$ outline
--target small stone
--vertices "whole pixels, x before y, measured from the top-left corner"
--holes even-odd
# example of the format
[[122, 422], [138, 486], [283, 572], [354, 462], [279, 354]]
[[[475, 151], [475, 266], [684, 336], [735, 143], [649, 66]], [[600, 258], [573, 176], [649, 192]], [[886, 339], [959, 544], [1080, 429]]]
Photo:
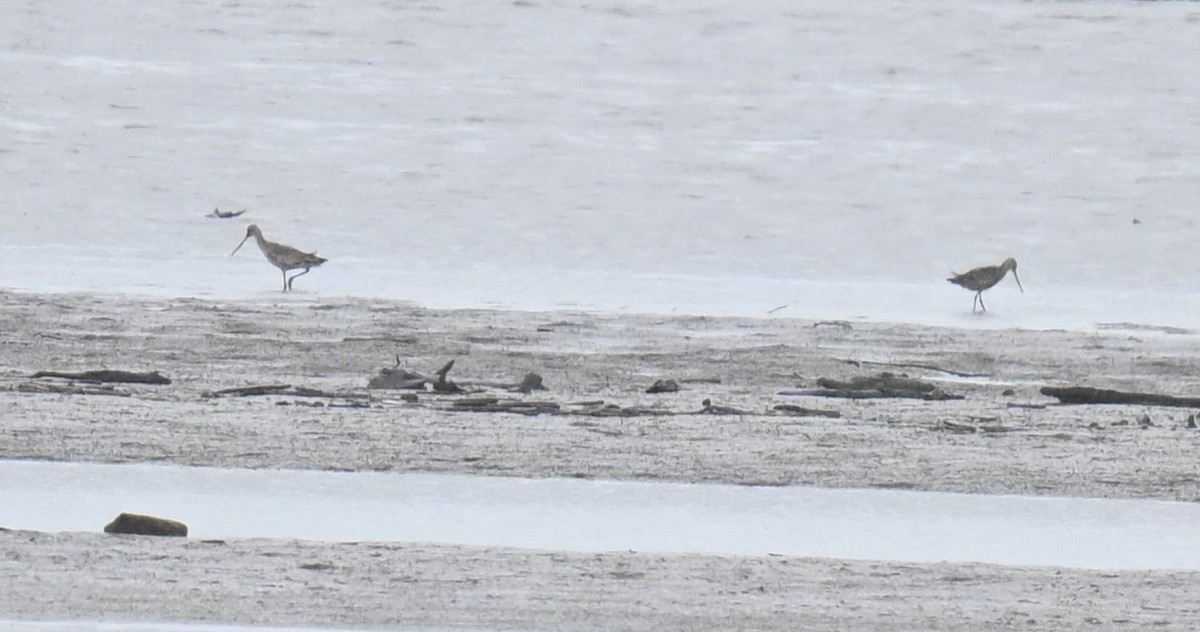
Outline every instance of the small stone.
[[1012, 388], [1007, 388], [1002, 391], [1002, 396], [1012, 396], [1016, 393], [1015, 392]]

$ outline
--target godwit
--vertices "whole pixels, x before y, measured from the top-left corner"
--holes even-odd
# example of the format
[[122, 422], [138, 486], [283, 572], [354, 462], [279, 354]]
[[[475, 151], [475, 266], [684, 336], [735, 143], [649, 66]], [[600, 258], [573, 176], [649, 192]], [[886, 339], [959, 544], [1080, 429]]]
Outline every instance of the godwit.
[[956, 274], [946, 280], [950, 282], [976, 292], [972, 311], [975, 312], [975, 301], [983, 311], [987, 311], [982, 300], [982, 292], [993, 287], [1001, 281], [1010, 270], [1023, 294], [1023, 288], [1017, 274], [1017, 262], [1012, 258], [1008, 258], [1001, 264], [997, 266], [986, 266], [978, 267], [962, 274]]
[[[283, 275], [283, 292], [292, 289], [292, 282], [298, 277], [308, 273], [312, 267], [317, 267], [328, 260], [313, 253], [307, 253], [286, 245], [268, 241], [264, 237], [257, 225], [250, 225], [247, 229], [245, 236], [231, 254], [233, 256], [252, 235], [256, 240], [257, 244], [269, 262], [280, 269]], [[303, 268], [303, 271], [289, 278], [286, 273], [290, 270]]]

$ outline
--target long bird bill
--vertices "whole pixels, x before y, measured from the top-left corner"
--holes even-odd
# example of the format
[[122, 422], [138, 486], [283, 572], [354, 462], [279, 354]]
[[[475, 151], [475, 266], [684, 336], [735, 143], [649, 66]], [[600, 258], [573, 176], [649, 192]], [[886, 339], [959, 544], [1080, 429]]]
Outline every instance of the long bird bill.
[[1015, 268], [1013, 270], [1012, 268], [1012, 273], [1018, 285], [1022, 294], [1023, 294], [1023, 287], [1020, 281], [1019, 277]]
[[231, 258], [239, 250], [250, 237], [251, 235], [248, 233], [239, 244], [231, 253]]

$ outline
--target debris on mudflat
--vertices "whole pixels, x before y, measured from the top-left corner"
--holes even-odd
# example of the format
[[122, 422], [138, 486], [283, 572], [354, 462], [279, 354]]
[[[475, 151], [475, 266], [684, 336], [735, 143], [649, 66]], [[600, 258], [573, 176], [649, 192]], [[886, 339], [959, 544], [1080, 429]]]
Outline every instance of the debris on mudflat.
[[1060, 404], [1124, 404], [1154, 406], [1200, 408], [1200, 398], [1190, 397], [1178, 397], [1167, 395], [1150, 393], [1128, 392], [1079, 386], [1071, 387], [1053, 387], [1047, 386], [1040, 389], [1041, 394], [1059, 399]]
[[1197, 425], [1194, 414], [1187, 417], [1185, 428], [1190, 429], [1197, 429]]
[[515, 391], [528, 394], [535, 390], [547, 390], [543, 383], [543, 378], [538, 374], [534, 372], [528, 372], [522, 382], [511, 389]]
[[511, 392], [517, 392], [528, 394], [534, 391], [548, 390], [544, 384], [543, 379], [540, 375], [534, 372], [528, 372], [520, 383], [473, 382], [465, 383], [471, 386], [479, 386], [499, 389]]
[[561, 406], [554, 402], [513, 400], [494, 397], [474, 397], [453, 402], [454, 410], [463, 410], [473, 412], [500, 413], [509, 413], [533, 416], [541, 414], [555, 414], [561, 410]]
[[32, 375], [31, 378], [57, 378], [100, 383], [107, 382], [151, 384], [156, 385], [168, 385], [172, 383], [170, 379], [155, 371], [151, 372], [134, 372], [118, 370], [93, 370], [80, 372], [39, 371]]
[[813, 409], [791, 404], [777, 404], [772, 409], [790, 415], [812, 417], [841, 418], [840, 412], [835, 410]]
[[783, 391], [781, 395], [794, 396], [813, 396], [857, 399], [876, 398], [904, 398], [936, 401], [964, 399], [963, 396], [949, 393], [931, 383], [916, 379], [884, 372], [874, 376], [857, 376], [848, 381], [844, 381], [821, 377], [816, 384], [821, 388], [816, 389], [793, 391]]
[[228, 388], [216, 391], [206, 391], [201, 396], [207, 398], [226, 396], [258, 396], [276, 394], [280, 394], [291, 388], [291, 384], [273, 384], [271, 385], [258, 385], [243, 387]]
[[659, 379], [654, 382], [645, 392], [649, 394], [670, 393], [674, 393], [680, 391], [680, 386], [675, 380], [665, 379]]
[[368, 389], [390, 389], [423, 390], [446, 393], [459, 393], [466, 391], [449, 379], [447, 375], [455, 363], [453, 359], [436, 372], [434, 376], [428, 376], [406, 369], [400, 368], [400, 359], [397, 355], [395, 367], [381, 369], [379, 375], [370, 379], [368, 383]]
[[711, 400], [706, 398], [702, 402], [702, 408], [696, 413], [701, 414], [728, 415], [746, 415], [755, 414], [748, 411], [727, 406], [713, 404]]
[[76, 384], [62, 384], [39, 382], [21, 383], [16, 387], [19, 392], [32, 393], [48, 393], [72, 395], [100, 395], [130, 397], [131, 393], [127, 390], [118, 389], [109, 384], [100, 384], [83, 386]]
[[847, 330], [852, 330], [853, 328], [851, 324], [845, 321], [839, 320], [827, 320], [825, 321], [817, 321], [812, 326], [814, 329], [819, 327], [826, 326], [838, 327]]
[[[295, 386], [288, 384], [270, 384], [266, 385], [256, 385], [223, 389], [215, 391], [205, 391], [200, 397], [211, 398], [230, 396], [239, 397], [249, 397], [271, 395], [277, 395], [307, 398], [320, 398], [350, 400], [366, 400], [370, 398], [370, 394], [358, 392], [337, 392], [307, 387]], [[350, 401], [345, 405], [351, 407], [362, 407], [366, 405], [360, 401]]]
[[235, 218], [245, 213], [247, 209], [242, 209], [235, 211], [224, 211], [217, 207], [207, 216], [222, 219]]
[[988, 423], [976, 424], [960, 422], [949, 420], [941, 420], [933, 429], [959, 433], [995, 433], [1016, 432], [1016, 428], [993, 423]]
[[103, 529], [105, 533], [114, 534], [124, 534], [179, 537], [187, 537], [188, 527], [184, 523], [174, 520], [147, 515], [130, 513], [121, 513]]
[[368, 381], [368, 389], [391, 389], [431, 391], [439, 393], [466, 393], [470, 389], [484, 387], [528, 394], [534, 391], [547, 390], [542, 376], [534, 372], [527, 372], [521, 381], [516, 383], [506, 382], [501, 383], [491, 382], [464, 382], [460, 384], [448, 379], [448, 373], [454, 367], [455, 360], [450, 360], [432, 376], [426, 375], [400, 367], [400, 359], [397, 355], [395, 367], [381, 369], [378, 375]]

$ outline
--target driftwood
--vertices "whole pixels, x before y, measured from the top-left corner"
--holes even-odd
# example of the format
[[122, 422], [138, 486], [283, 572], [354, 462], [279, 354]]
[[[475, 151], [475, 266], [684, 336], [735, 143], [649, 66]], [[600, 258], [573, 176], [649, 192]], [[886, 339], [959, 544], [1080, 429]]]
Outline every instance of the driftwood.
[[451, 360], [435, 373], [436, 377], [432, 377], [400, 368], [400, 359], [397, 355], [395, 367], [382, 369], [379, 375], [369, 380], [368, 385], [369, 389], [431, 390], [444, 393], [461, 393], [465, 390], [448, 379], [447, 375], [454, 365], [455, 360]]
[[236, 211], [221, 211], [218, 206], [207, 216], [223, 219], [235, 218], [245, 213], [247, 209], [243, 209]]
[[453, 405], [454, 409], [475, 412], [509, 413], [529, 415], [550, 414], [558, 413], [561, 409], [560, 404], [553, 402], [525, 401], [517, 400], [504, 400], [494, 397], [478, 397], [455, 401]]
[[431, 376], [400, 368], [400, 359], [397, 355], [395, 367], [382, 369], [379, 374], [368, 381], [368, 389], [430, 390], [440, 393], [466, 393], [469, 387], [487, 387], [528, 394], [534, 391], [547, 390], [542, 377], [534, 372], [527, 372], [520, 383], [465, 382], [461, 385], [449, 379], [448, 374], [456, 362], [452, 359]]
[[92, 382], [102, 382], [137, 383], [160, 385], [168, 385], [173, 382], [156, 371], [139, 373], [119, 370], [90, 370], [92, 371], [77, 372], [39, 371], [30, 377], [35, 378], [58, 378]]
[[931, 383], [907, 377], [898, 377], [888, 373], [882, 373], [875, 376], [857, 376], [848, 381], [842, 381], [829, 378], [820, 378], [816, 384], [822, 388], [837, 390], [887, 390], [910, 391], [921, 393], [933, 392], [937, 387]]
[[823, 378], [818, 379], [819, 389], [792, 391], [783, 391], [782, 395], [844, 398], [853, 399], [896, 398], [919, 399], [931, 401], [939, 401], [963, 399], [963, 396], [951, 394], [930, 383], [906, 377], [898, 377], [888, 373], [882, 373], [876, 376], [861, 376], [845, 381]]
[[129, 391], [119, 390], [110, 385], [88, 386], [82, 386], [75, 384], [35, 383], [22, 383], [17, 386], [17, 391], [29, 393], [49, 393], [73, 395], [100, 395], [126, 397], [132, 396]]
[[702, 408], [696, 414], [732, 415], [750, 415], [755, 413], [732, 407], [714, 404], [708, 399], [702, 400]]
[[534, 372], [528, 372], [520, 383], [471, 382], [464, 383], [470, 386], [478, 386], [495, 388], [512, 392], [518, 392], [528, 394], [534, 391], [548, 390], [543, 382], [543, 378], [538, 374]]
[[844, 362], [856, 366], [869, 365], [896, 368], [907, 368], [927, 370], [939, 372], [958, 377], [968, 378], [981, 377], [987, 377], [988, 374], [964, 372], [948, 369], [934, 365], [919, 363], [900, 363], [845, 359]]
[[974, 424], [959, 422], [948, 420], [941, 420], [934, 429], [947, 431], [957, 433], [999, 433], [1014, 432], [1018, 429], [1000, 424]]
[[1058, 398], [1061, 404], [1119, 404], [1173, 407], [1200, 408], [1200, 398], [1192, 397], [1180, 397], [1150, 393], [1128, 392], [1079, 386], [1069, 387], [1051, 387], [1047, 386], [1040, 389], [1041, 394]]
[[840, 412], [835, 410], [813, 409], [790, 404], [778, 404], [773, 407], [774, 410], [791, 415], [813, 417], [840, 418]]
[[[208, 398], [230, 396], [241, 396], [246, 397], [270, 395], [279, 395], [295, 397], [322, 398], [352, 400], [365, 400], [370, 398], [370, 394], [364, 393], [327, 391], [308, 387], [294, 387], [289, 384], [273, 384], [269, 385], [256, 385], [224, 389], [216, 391], [208, 391], [202, 394], [202, 397]], [[350, 407], [363, 407], [367, 405], [359, 401], [353, 401], [343, 405]]]
[[234, 396], [257, 396], [275, 394], [281, 393], [292, 387], [290, 384], [275, 384], [271, 385], [258, 385], [243, 387], [231, 388], [203, 393], [207, 397]]

